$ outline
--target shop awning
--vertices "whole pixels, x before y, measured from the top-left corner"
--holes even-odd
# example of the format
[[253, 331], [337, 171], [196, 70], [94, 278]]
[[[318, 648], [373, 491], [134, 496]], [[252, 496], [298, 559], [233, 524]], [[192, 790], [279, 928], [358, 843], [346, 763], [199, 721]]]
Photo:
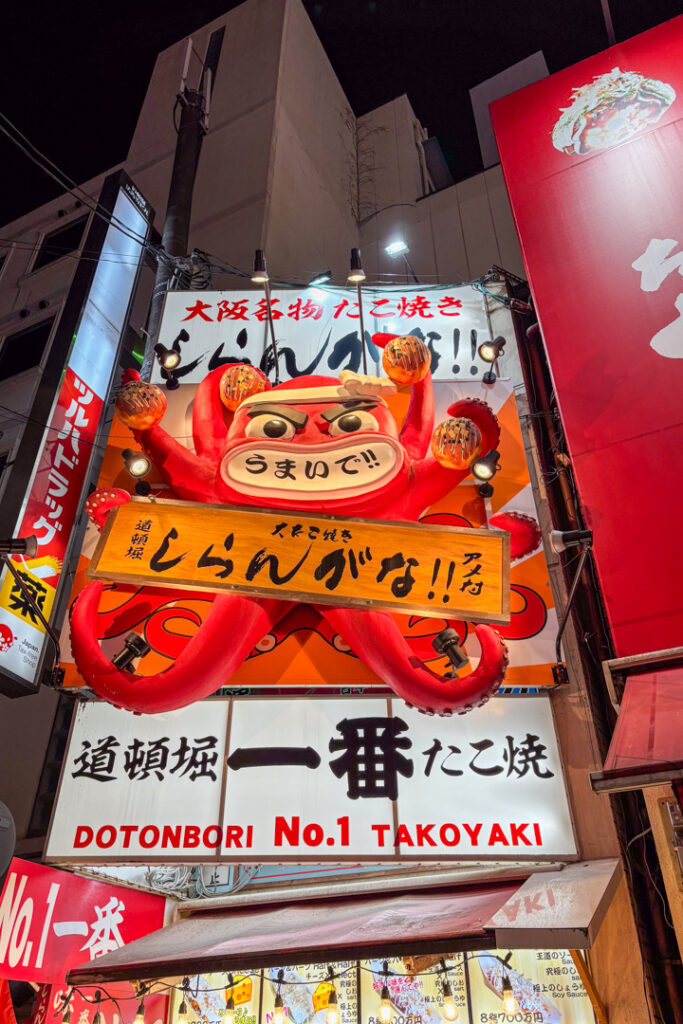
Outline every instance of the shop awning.
[[591, 785], [596, 792], [628, 790], [662, 783], [683, 777], [683, 668], [678, 667], [631, 676], [627, 680], [614, 733], [602, 771], [591, 773]]
[[594, 930], [601, 920], [619, 874], [616, 860], [572, 864], [562, 871], [538, 872], [522, 883], [484, 884], [456, 889], [438, 889], [394, 896], [313, 900], [276, 905], [260, 905], [227, 910], [198, 912], [69, 972], [68, 984], [89, 984], [287, 965], [301, 963], [452, 952], [497, 947], [500, 934], [508, 948], [532, 948], [549, 944], [559, 948], [578, 948], [589, 945]]

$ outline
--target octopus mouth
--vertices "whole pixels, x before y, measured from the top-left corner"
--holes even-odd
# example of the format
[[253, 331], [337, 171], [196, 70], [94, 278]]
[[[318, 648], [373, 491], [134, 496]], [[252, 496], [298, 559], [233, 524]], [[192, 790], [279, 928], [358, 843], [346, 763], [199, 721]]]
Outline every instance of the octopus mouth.
[[404, 453], [399, 443], [389, 437], [366, 433], [361, 437], [356, 435], [354, 440], [342, 439], [338, 442], [313, 445], [289, 445], [279, 442], [260, 441], [242, 445], [227, 454], [221, 465], [221, 476], [229, 487], [244, 494], [287, 498], [315, 502], [323, 498], [342, 498], [372, 490], [394, 478], [401, 469]]

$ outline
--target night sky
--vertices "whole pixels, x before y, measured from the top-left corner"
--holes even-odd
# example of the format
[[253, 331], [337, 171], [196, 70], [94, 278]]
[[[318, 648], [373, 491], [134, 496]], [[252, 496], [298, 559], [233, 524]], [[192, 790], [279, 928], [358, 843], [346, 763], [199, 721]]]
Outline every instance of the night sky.
[[[468, 89], [540, 49], [552, 73], [605, 48], [608, 43], [599, 0], [304, 0], [305, 6], [355, 112], [359, 116], [406, 91], [421, 122], [440, 139], [456, 181], [481, 171], [481, 161]], [[107, 4], [69, 0], [65, 3], [36, 3], [14, 0], [4, 6], [0, 24], [3, 40], [1, 111], [63, 170], [80, 183], [124, 159], [157, 53], [192, 31], [238, 5], [230, 0], [121, 1]], [[0, 225], [10, 221], [62, 191], [0, 135], [3, 188], [0, 195]], [[679, 14], [682, 0], [609, 0], [618, 42]]]

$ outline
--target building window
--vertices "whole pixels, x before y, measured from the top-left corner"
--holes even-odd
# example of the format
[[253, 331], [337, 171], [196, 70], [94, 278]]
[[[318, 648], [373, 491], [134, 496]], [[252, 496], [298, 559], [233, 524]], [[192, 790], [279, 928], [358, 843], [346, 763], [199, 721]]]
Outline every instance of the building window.
[[43, 238], [31, 271], [32, 272], [57, 260], [63, 256], [76, 250], [80, 247], [89, 214], [85, 215], [57, 229], [46, 234]]
[[5, 337], [0, 348], [0, 380], [7, 379], [39, 365], [45, 351], [50, 335], [53, 323], [53, 318], [49, 318], [26, 329]]

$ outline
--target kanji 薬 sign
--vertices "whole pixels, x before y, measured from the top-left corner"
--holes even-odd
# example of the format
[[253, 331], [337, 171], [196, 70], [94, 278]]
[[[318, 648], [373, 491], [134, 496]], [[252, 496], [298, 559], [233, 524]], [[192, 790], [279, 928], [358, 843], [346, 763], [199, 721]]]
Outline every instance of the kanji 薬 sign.
[[[381, 353], [368, 338], [376, 331], [418, 336], [430, 347], [433, 379], [480, 379], [491, 366], [478, 356], [478, 345], [492, 337], [491, 324], [485, 296], [471, 285], [441, 288], [363, 289], [368, 373], [381, 372]], [[167, 347], [176, 346], [183, 359], [174, 374], [182, 384], [197, 384], [212, 368], [233, 362], [249, 362], [267, 372], [272, 362], [266, 302], [260, 291], [201, 292], [169, 291], [166, 295], [159, 340]], [[327, 287], [321, 288], [271, 290], [271, 309], [283, 379], [315, 373], [337, 375], [342, 368], [358, 372], [363, 367], [356, 290]], [[510, 314], [495, 303], [495, 330], [510, 338], [514, 337]], [[159, 365], [154, 365], [152, 381], [162, 383]]]
[[[75, 332], [68, 331], [68, 357], [52, 410], [43, 435], [24, 503], [12, 535], [20, 537], [35, 535], [38, 547], [36, 558], [12, 557], [27, 590], [49, 623], [65, 562], [69, 556], [74, 526], [78, 517], [88, 474], [99, 453], [98, 430], [144, 248], [143, 241], [149, 229], [148, 210], [132, 182], [124, 182], [118, 190], [112, 215], [129, 230], [122, 232], [114, 222], [108, 228], [101, 247], [107, 256], [98, 262], [83, 303]], [[46, 638], [42, 623], [9, 572], [4, 567], [0, 575], [0, 672], [32, 684], [39, 672]], [[58, 332], [66, 330], [63, 313]]]
[[[490, 622], [509, 622], [509, 534], [501, 531], [364, 520], [302, 513], [227, 507], [158, 500], [153, 503], [138, 500], [116, 508], [109, 518], [88, 574], [95, 579], [217, 591], [226, 589], [266, 596], [277, 594], [299, 600], [357, 607], [371, 606], [431, 616], [462, 616]], [[256, 473], [284, 471], [276, 451], [264, 449], [264, 455], [251, 455], [245, 462], [257, 462]], [[367, 446], [360, 445], [357, 462], [347, 468], [350, 473], [363, 472]], [[287, 473], [304, 475], [305, 451], [299, 468], [291, 459]], [[329, 459], [319, 454], [315, 465], [327, 468]]]
[[576, 852], [550, 704], [541, 696], [519, 702], [496, 698], [467, 716], [448, 719], [424, 716], [396, 700], [379, 698], [217, 699], [161, 715], [135, 716], [105, 704], [84, 703], [79, 707], [66, 756], [46, 856], [56, 862], [252, 862], [298, 860], [508, 860], [573, 858]]
[[10, 866], [0, 898], [0, 974], [18, 980], [45, 983], [62, 983], [69, 968], [107, 953], [163, 925], [165, 901], [162, 897], [88, 879], [38, 864], [14, 858]]

